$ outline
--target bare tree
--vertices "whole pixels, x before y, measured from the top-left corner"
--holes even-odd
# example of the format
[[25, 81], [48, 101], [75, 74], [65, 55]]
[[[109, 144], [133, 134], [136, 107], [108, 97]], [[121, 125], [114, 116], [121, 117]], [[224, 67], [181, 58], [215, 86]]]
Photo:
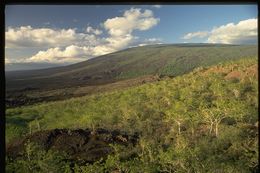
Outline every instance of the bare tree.
[[219, 125], [222, 120], [226, 117], [226, 109], [220, 110], [222, 109], [216, 108], [212, 108], [210, 109], [206, 109], [202, 110], [202, 112], [205, 118], [205, 121], [210, 124], [209, 133], [211, 135], [213, 130], [213, 126], [214, 126], [215, 136], [218, 137], [219, 133]]

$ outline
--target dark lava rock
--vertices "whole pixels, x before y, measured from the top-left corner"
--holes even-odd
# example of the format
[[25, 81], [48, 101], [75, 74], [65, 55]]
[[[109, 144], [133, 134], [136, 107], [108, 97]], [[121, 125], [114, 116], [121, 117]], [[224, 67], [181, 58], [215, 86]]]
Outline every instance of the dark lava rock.
[[100, 128], [93, 131], [89, 129], [78, 129], [74, 130], [64, 129], [57, 129], [41, 131], [37, 132], [22, 139], [17, 140], [12, 142], [8, 144], [6, 148], [6, 152], [7, 156], [14, 158], [18, 157], [22, 155], [24, 151], [26, 142], [30, 141], [31, 142], [36, 143], [42, 146], [46, 150], [51, 149], [67, 153], [71, 157], [68, 159], [77, 160], [83, 160], [86, 162], [92, 163], [99, 160], [99, 159], [104, 158], [109, 154], [113, 153], [113, 148], [108, 144], [116, 144], [128, 146], [129, 145], [136, 145], [139, 139], [138, 132], [132, 135], [128, 135], [127, 133], [116, 130], [112, 131], [105, 129]]

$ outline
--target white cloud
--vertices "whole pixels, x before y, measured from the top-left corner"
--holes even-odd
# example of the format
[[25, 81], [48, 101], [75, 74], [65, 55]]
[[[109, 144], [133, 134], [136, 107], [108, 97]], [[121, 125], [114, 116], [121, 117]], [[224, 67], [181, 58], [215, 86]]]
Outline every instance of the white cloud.
[[107, 43], [108, 42], [107, 46], [110, 47], [115, 50], [119, 50], [125, 48], [133, 42], [135, 38], [133, 35], [130, 34], [126, 34], [128, 35], [114, 37], [110, 37], [106, 38]]
[[33, 28], [30, 26], [20, 26], [22, 27], [15, 28], [9, 27], [5, 34], [6, 38], [6, 47], [10, 48], [25, 47], [40, 47], [61, 46], [65, 46], [70, 45], [74, 43], [79, 43], [91, 37], [92, 36], [84, 33], [76, 33], [76, 29], [61, 29], [39, 28]]
[[157, 8], [161, 8], [161, 5], [154, 5], [151, 7]]
[[17, 59], [9, 57], [5, 57], [5, 64], [19, 63], [23, 63], [28, 59], [25, 58], [21, 58]]
[[99, 45], [93, 48], [93, 56], [98, 56], [110, 53], [117, 51], [117, 50], [114, 49], [106, 45]]
[[107, 45], [111, 47], [114, 49], [118, 50], [124, 48], [125, 48], [133, 42], [138, 37], [133, 36], [132, 33], [135, 30], [143, 31], [147, 30], [151, 28], [159, 23], [159, 18], [154, 18], [153, 16], [153, 12], [150, 10], [144, 10], [142, 13], [140, 8], [132, 8], [129, 10], [125, 11], [122, 17], [114, 17], [116, 18], [107, 19], [104, 23], [104, 27], [108, 32], [110, 36], [106, 40], [110, 43]]
[[161, 38], [147, 38], [149, 39], [145, 39], [141, 41], [140, 40], [136, 40], [136, 42], [131, 46], [128, 47], [136, 47], [150, 45], [163, 44], [163, 42]]
[[107, 19], [104, 23], [104, 26], [108, 31], [111, 36], [121, 36], [129, 34], [131, 34], [133, 30], [140, 30], [142, 31], [147, 30], [154, 26], [158, 24], [159, 20], [159, 18], [154, 18], [153, 16], [153, 12], [150, 10], [145, 10], [142, 14], [141, 9], [136, 9], [132, 8], [129, 10], [125, 11], [123, 17], [116, 17], [111, 19]]
[[183, 39], [190, 39], [198, 37], [199, 38], [206, 38], [204, 37], [208, 36], [209, 33], [206, 31], [199, 31], [197, 32], [189, 33], [184, 36]]
[[213, 28], [211, 31], [201, 31], [197, 32], [189, 33], [182, 37], [182, 39], [184, 39], [188, 40], [194, 38], [203, 38], [207, 37], [207, 43], [214, 43], [235, 44], [240, 44], [257, 43], [257, 19], [246, 19], [248, 20], [243, 20], [239, 22], [236, 24], [232, 23], [228, 23], [228, 24]]
[[78, 62], [90, 57], [90, 49], [87, 47], [80, 47], [73, 45], [71, 45], [62, 50], [62, 49], [58, 47], [47, 49], [49, 50], [44, 51], [40, 51], [35, 55], [27, 59], [26, 58], [26, 62], [41, 62], [54, 63], [73, 62]]
[[207, 41], [210, 43], [216, 43], [235, 44], [252, 43], [256, 43], [257, 41], [257, 19], [250, 19], [246, 20], [243, 20], [236, 24], [232, 23], [227, 24], [213, 29]]
[[[93, 57], [114, 52], [128, 47], [135, 43], [140, 43], [139, 38], [133, 35], [134, 30], [144, 31], [149, 29], [158, 24], [159, 19], [153, 17], [153, 12], [150, 10], [144, 10], [132, 8], [125, 11], [121, 17], [115, 17], [107, 20], [103, 23], [104, 31], [108, 33], [108, 37], [103, 37], [99, 36], [104, 32], [102, 30], [96, 29], [90, 26], [87, 27], [84, 33], [80, 33], [76, 32], [76, 29], [62, 29], [40, 28], [33, 28], [30, 26], [24, 26], [17, 28], [9, 28], [6, 32], [6, 44], [7, 48], [15, 48], [19, 47], [26, 48], [39, 47], [45, 49], [30, 57], [21, 60], [25, 62], [38, 62], [61, 63], [67, 62], [70, 63], [82, 61]], [[141, 41], [146, 44], [159, 41], [154, 38], [150, 38], [152, 39]]]
[[90, 26], [89, 25], [86, 29], [87, 34], [88, 33], [92, 33], [96, 35], [99, 35], [103, 33], [101, 30], [95, 29]]
[[148, 42], [154, 42], [152, 43], [157, 42], [161, 42], [163, 40], [160, 38], [150, 38], [145, 40]]
[[162, 44], [163, 43], [161, 38], [150, 38], [146, 39], [137, 45], [140, 46], [151, 45], [158, 44]]
[[7, 64], [12, 63], [11, 59], [6, 57], [5, 58], [5, 64]]
[[116, 49], [114, 49], [106, 45], [88, 46], [82, 46], [82, 47], [74, 45], [70, 45], [70, 46], [63, 48], [57, 47], [48, 49], [45, 51], [40, 51], [35, 55], [29, 58], [24, 59], [22, 62], [35, 62], [54, 63], [71, 63], [83, 61], [95, 57], [93, 56], [98, 56], [110, 53], [116, 51]]

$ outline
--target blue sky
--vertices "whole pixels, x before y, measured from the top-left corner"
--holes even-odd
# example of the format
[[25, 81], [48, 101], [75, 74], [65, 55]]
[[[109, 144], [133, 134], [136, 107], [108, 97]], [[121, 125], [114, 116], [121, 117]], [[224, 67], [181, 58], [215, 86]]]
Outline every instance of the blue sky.
[[57, 5], [11, 5], [6, 7], [5, 13], [6, 17], [6, 63], [44, 63], [69, 64], [81, 61], [101, 55], [134, 46], [140, 46], [150, 44], [196, 42], [221, 43], [234, 44], [252, 44], [256, 43], [257, 37], [257, 5], [164, 5], [158, 6], [146, 5]]

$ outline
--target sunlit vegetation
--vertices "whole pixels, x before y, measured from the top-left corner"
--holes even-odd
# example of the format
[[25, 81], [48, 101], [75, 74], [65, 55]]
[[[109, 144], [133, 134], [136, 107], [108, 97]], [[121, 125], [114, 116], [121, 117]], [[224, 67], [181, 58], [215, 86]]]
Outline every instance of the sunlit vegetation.
[[130, 148], [119, 146], [113, 146], [116, 152], [108, 157], [93, 164], [77, 165], [72, 166], [60, 159], [67, 156], [56, 156], [56, 152], [50, 156], [48, 152], [43, 151], [31, 158], [30, 152], [38, 152], [29, 145], [24, 158], [13, 161], [7, 160], [7, 172], [15, 169], [21, 172], [60, 172], [87, 172], [176, 172], [180, 173], [207, 172], [243, 173], [258, 172], [258, 73], [257, 58], [253, 57], [224, 63], [209, 67], [200, 67], [187, 74], [173, 78], [166, 78], [160, 81], [122, 90], [78, 98], [10, 109], [6, 109], [6, 141], [10, 142], [25, 135], [44, 129], [65, 128], [75, 129], [80, 128], [92, 128], [121, 129], [130, 133], [138, 132], [141, 136], [137, 146]]

